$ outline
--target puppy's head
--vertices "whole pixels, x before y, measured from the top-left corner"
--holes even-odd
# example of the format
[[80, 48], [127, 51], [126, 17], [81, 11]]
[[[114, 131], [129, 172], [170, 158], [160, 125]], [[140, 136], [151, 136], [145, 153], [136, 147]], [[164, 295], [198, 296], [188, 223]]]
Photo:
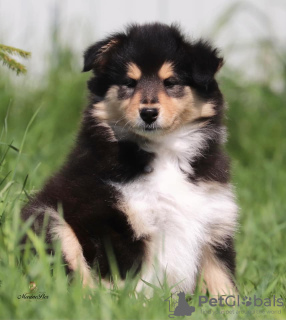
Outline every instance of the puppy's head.
[[206, 123], [206, 120], [216, 116], [218, 112], [218, 101], [221, 97], [217, 84], [214, 77], [222, 65], [223, 59], [217, 56], [217, 51], [204, 41], [190, 42], [183, 36], [178, 27], [159, 24], [149, 24], [141, 26], [135, 25], [128, 28], [125, 33], [117, 33], [104, 40], [97, 43], [87, 49], [84, 55], [84, 71], [93, 70], [94, 76], [89, 82], [89, 88], [96, 100], [93, 106], [93, 114], [97, 120], [107, 123], [112, 126], [120, 126], [137, 134], [146, 136], [162, 134], [172, 131], [181, 126], [194, 122]]

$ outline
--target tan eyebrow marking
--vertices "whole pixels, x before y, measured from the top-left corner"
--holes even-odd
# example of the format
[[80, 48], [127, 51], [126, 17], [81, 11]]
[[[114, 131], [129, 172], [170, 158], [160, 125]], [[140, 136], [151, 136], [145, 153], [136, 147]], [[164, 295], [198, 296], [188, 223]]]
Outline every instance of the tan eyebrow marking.
[[135, 80], [139, 80], [141, 77], [142, 73], [139, 67], [134, 63], [129, 63], [128, 66], [127, 74], [128, 76], [129, 77]]
[[158, 73], [158, 76], [163, 80], [164, 80], [170, 77], [174, 76], [173, 68], [173, 64], [170, 62], [165, 62], [161, 67]]

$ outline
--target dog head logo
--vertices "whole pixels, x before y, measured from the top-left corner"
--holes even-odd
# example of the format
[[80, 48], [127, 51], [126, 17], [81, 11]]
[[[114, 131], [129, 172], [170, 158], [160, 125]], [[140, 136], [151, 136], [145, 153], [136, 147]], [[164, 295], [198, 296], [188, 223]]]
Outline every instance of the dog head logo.
[[195, 307], [188, 304], [185, 297], [185, 293], [184, 292], [180, 292], [176, 295], [178, 296], [178, 301], [175, 302], [176, 307], [175, 308], [172, 312], [171, 308], [171, 302], [173, 299], [173, 295], [172, 295], [164, 301], [168, 301], [169, 303], [169, 312], [171, 312], [169, 315], [169, 318], [174, 318], [174, 316], [191, 316], [194, 311], [195, 313]]

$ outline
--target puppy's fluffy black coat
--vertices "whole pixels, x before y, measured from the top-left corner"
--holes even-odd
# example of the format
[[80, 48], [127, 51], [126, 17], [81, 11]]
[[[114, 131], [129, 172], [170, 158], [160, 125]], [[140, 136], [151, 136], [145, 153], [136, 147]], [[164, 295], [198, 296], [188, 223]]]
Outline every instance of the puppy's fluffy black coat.
[[[214, 76], [224, 61], [206, 41], [191, 42], [184, 37], [178, 27], [160, 24], [132, 25], [123, 33], [114, 34], [90, 47], [84, 54], [84, 71], [93, 70], [94, 75], [88, 83], [90, 94], [90, 104], [84, 112], [81, 128], [74, 148], [62, 169], [48, 181], [44, 187], [25, 207], [22, 212], [23, 220], [35, 215], [34, 230], [40, 233], [45, 215], [49, 218], [45, 241], [49, 243], [56, 239], [61, 239], [64, 258], [70, 270], [80, 269], [85, 284], [90, 284], [93, 280], [89, 269], [96, 267], [104, 279], [110, 274], [106, 247], [111, 247], [117, 261], [121, 277], [125, 278], [127, 271], [141, 272], [143, 280], [154, 281], [153, 264], [157, 266], [156, 271], [159, 279], [165, 272], [170, 285], [185, 280], [178, 286], [189, 293], [194, 290], [197, 276], [203, 272], [206, 285], [210, 293], [225, 293], [233, 287], [232, 276], [235, 269], [233, 242], [237, 211], [229, 181], [229, 160], [220, 147], [224, 141], [225, 130], [222, 124], [224, 101]], [[63, 219], [57, 212], [59, 204], [63, 210]]]

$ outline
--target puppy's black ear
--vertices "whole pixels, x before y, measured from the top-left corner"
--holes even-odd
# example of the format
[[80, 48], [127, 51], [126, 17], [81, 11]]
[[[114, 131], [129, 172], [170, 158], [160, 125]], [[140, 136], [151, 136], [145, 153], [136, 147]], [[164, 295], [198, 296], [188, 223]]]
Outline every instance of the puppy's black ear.
[[84, 66], [82, 71], [85, 72], [92, 70], [99, 71], [104, 69], [104, 67], [113, 53], [121, 46], [123, 42], [126, 37], [125, 34], [118, 33], [111, 36], [104, 40], [98, 42], [88, 48], [84, 53]]
[[211, 45], [207, 42], [200, 40], [192, 45], [191, 55], [192, 61], [192, 77], [194, 81], [200, 85], [204, 86], [208, 86], [209, 83], [213, 80], [216, 73], [220, 70], [223, 65], [223, 58], [218, 56], [218, 50], [211, 47]]

